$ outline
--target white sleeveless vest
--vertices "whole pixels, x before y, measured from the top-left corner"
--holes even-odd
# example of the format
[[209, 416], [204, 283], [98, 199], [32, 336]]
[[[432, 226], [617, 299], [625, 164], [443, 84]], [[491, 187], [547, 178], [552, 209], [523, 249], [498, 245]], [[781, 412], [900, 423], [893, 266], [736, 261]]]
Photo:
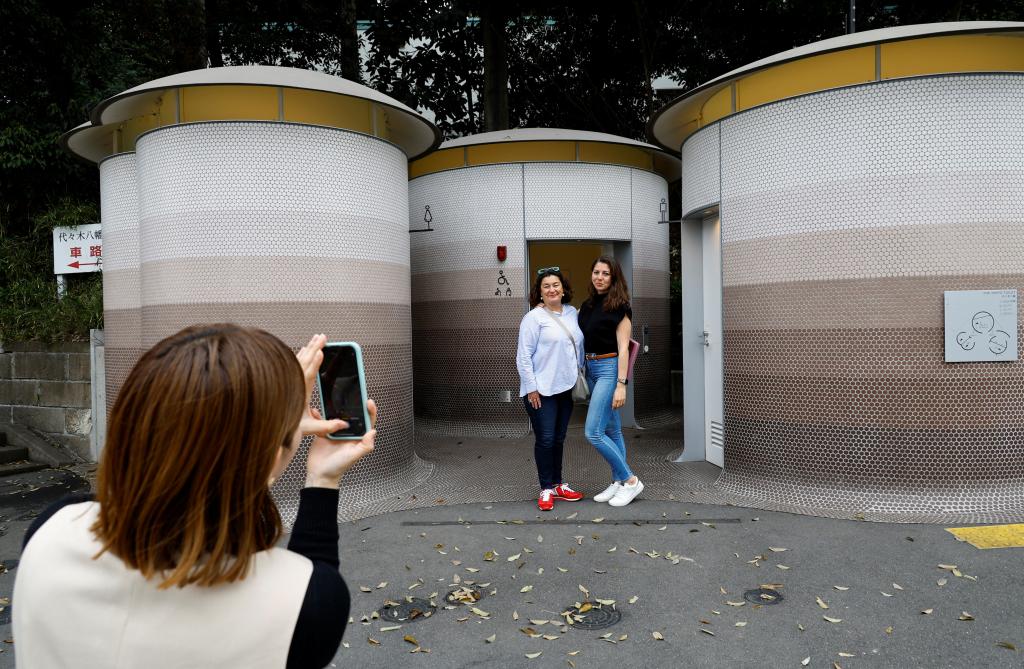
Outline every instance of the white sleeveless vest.
[[87, 502], [64, 507], [43, 524], [31, 538], [21, 558], [13, 594], [13, 629], [18, 669], [181, 669], [205, 667], [259, 669], [284, 669], [292, 636], [313, 568], [310, 559], [278, 547], [255, 555], [247, 578], [234, 583], [210, 587], [190, 586], [157, 590], [158, 580], [147, 580], [109, 552], [93, 560], [101, 545], [90, 530], [99, 512], [98, 502]]

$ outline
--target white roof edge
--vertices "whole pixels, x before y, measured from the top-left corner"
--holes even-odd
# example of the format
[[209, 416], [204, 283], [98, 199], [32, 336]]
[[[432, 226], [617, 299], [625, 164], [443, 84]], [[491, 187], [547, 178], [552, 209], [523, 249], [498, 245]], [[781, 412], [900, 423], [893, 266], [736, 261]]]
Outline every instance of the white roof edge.
[[555, 128], [517, 128], [469, 135], [445, 141], [437, 148], [441, 150], [452, 148], [487, 144], [535, 141], [587, 141], [620, 144], [653, 150], [662, 153], [668, 153], [669, 157], [676, 157], [656, 145], [620, 136], [600, 132]]
[[326, 92], [364, 99], [386, 106], [401, 112], [405, 127], [396, 128], [396, 142], [413, 158], [423, 155], [437, 146], [442, 136], [436, 126], [416, 111], [391, 97], [359, 83], [316, 71], [276, 66], [247, 65], [200, 69], [176, 74], [150, 81], [103, 100], [92, 110], [91, 117], [94, 126], [120, 122], [138, 115], [139, 110], [166, 90], [183, 87], [213, 85], [250, 85], [280, 87]]
[[998, 21], [962, 21], [910, 25], [876, 29], [829, 38], [784, 51], [737, 68], [697, 86], [662, 106], [649, 121], [647, 135], [667, 150], [670, 146], [662, 141], [659, 135], [668, 112], [697, 94], [745, 74], [777, 64], [801, 59], [809, 56], [888, 42], [936, 36], [979, 33], [1024, 32], [1024, 22]]

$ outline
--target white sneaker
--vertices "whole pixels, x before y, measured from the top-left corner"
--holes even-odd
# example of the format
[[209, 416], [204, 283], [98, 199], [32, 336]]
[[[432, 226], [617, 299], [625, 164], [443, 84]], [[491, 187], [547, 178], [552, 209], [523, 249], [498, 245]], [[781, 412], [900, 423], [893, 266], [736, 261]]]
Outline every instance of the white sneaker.
[[593, 497], [594, 501], [599, 502], [607, 502], [612, 499], [622, 486], [618, 481], [615, 481], [603, 491]]
[[620, 484], [619, 489], [609, 501], [609, 505], [617, 507], [626, 506], [643, 491], [644, 487], [643, 483], [637, 478], [637, 483], [633, 485], [625, 484]]

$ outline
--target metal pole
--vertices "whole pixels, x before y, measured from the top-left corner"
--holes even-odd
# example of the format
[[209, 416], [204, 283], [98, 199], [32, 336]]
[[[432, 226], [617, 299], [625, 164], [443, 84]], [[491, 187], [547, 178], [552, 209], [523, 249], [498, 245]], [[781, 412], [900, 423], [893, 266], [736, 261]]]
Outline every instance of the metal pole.
[[847, 34], [850, 34], [856, 32], [856, 0], [849, 0], [848, 21], [848, 27]]
[[58, 300], [62, 299], [66, 293], [66, 284], [65, 275], [60, 274], [56, 275], [57, 287], [57, 296]]

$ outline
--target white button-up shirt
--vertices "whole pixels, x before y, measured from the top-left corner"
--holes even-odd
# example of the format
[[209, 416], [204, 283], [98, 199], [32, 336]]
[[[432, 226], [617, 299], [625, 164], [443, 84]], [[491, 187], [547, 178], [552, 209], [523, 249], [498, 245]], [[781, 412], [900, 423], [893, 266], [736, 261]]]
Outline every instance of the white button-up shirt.
[[[576, 384], [578, 368], [583, 365], [583, 335], [577, 323], [578, 311], [571, 305], [563, 304], [561, 314], [548, 311], [542, 306], [534, 308], [523, 317], [520, 326], [516, 359], [521, 382], [520, 397], [537, 390], [541, 396], [551, 396], [573, 388]], [[575, 348], [564, 330], [552, 318], [558, 318], [575, 339]]]

